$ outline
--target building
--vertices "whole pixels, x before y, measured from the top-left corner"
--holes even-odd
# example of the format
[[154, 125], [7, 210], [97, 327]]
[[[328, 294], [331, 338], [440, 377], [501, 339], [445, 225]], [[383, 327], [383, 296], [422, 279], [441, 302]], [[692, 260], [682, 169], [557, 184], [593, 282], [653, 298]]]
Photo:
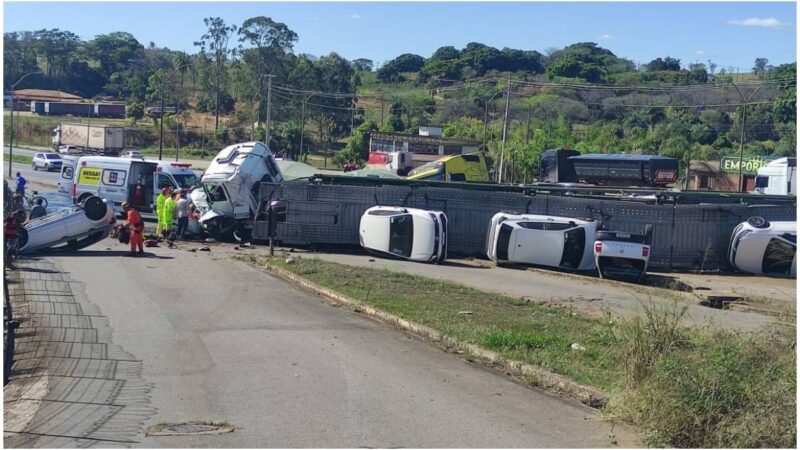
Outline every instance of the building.
[[[739, 161], [737, 156], [725, 156], [719, 161], [709, 161], [691, 160], [689, 170], [689, 179], [688, 190], [707, 190], [733, 192], [738, 191], [739, 177]], [[758, 169], [775, 158], [762, 156], [745, 156], [742, 160], [742, 176], [744, 183], [744, 192], [752, 192], [755, 187], [755, 179]], [[683, 181], [676, 182], [676, 186], [683, 186]]]
[[418, 135], [407, 133], [383, 133], [375, 132], [370, 134], [369, 152], [387, 152], [404, 151], [413, 153], [412, 160], [415, 167], [428, 162], [436, 160], [444, 156], [472, 153], [479, 151], [482, 144], [478, 141], [442, 137], [442, 126], [421, 125]]

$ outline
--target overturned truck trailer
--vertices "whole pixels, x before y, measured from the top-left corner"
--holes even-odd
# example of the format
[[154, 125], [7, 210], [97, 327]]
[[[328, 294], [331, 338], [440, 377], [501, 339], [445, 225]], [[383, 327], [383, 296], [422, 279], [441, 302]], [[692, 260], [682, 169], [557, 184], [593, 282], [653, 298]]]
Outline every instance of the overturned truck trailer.
[[[330, 176], [319, 176], [311, 179], [295, 180], [281, 185], [262, 183], [259, 190], [260, 208], [253, 225], [253, 238], [267, 240], [274, 229], [274, 239], [285, 245], [359, 245], [359, 220], [364, 211], [373, 206], [401, 206], [444, 211], [449, 220], [449, 254], [485, 258], [486, 238], [492, 216], [499, 212], [553, 215], [601, 221], [604, 229], [640, 234], [650, 224], [653, 228], [649, 268], [665, 270], [728, 270], [727, 253], [731, 234], [735, 226], [753, 216], [760, 216], [771, 221], [796, 221], [796, 198], [792, 196], [770, 196], [732, 193], [680, 192], [658, 189], [624, 189], [546, 185], [520, 187], [482, 184], [427, 182]], [[279, 205], [280, 213], [272, 216], [275, 226], [270, 228], [270, 204]]]

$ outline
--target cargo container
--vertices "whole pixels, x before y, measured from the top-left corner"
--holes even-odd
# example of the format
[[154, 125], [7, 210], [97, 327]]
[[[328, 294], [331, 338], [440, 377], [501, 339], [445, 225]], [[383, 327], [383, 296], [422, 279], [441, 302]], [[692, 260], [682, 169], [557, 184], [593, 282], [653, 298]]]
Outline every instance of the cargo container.
[[674, 158], [652, 155], [618, 154], [580, 154], [574, 150], [566, 149], [546, 150], [540, 161], [540, 182], [563, 183], [585, 183], [606, 186], [619, 186], [623, 187], [642, 186], [664, 186], [675, 182], [678, 175], [678, 161]]
[[117, 118], [124, 118], [126, 111], [126, 106], [123, 104], [110, 104], [98, 103], [93, 105], [94, 107], [94, 114], [96, 117]]
[[56, 150], [62, 146], [70, 145], [75, 146], [81, 149], [85, 152], [112, 155], [118, 155], [124, 146], [124, 128], [116, 126], [95, 125], [81, 124], [62, 124], [53, 130], [53, 145]]
[[93, 105], [88, 103], [75, 103], [53, 102], [46, 102], [44, 108], [44, 113], [47, 115], [62, 115], [85, 116], [89, 116], [93, 114]]

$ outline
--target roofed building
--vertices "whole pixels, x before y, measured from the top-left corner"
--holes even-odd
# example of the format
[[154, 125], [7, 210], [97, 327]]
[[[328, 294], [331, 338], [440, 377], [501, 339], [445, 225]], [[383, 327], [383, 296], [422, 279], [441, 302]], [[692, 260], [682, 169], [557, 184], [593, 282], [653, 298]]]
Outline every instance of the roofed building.
[[473, 153], [480, 150], [481, 145], [479, 141], [442, 137], [441, 132], [442, 128], [437, 126], [421, 125], [419, 134], [401, 133], [387, 133], [373, 132], [370, 136], [369, 152], [413, 152], [412, 160], [416, 166], [439, 159], [444, 156]]

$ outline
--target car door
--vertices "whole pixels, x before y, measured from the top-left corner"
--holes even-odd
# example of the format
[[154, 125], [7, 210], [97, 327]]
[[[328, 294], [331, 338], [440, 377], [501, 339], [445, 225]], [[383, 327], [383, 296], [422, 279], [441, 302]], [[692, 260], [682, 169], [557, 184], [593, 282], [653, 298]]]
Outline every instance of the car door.
[[36, 168], [43, 167], [43, 155], [42, 153], [38, 153], [34, 156], [33, 163], [35, 167]]

